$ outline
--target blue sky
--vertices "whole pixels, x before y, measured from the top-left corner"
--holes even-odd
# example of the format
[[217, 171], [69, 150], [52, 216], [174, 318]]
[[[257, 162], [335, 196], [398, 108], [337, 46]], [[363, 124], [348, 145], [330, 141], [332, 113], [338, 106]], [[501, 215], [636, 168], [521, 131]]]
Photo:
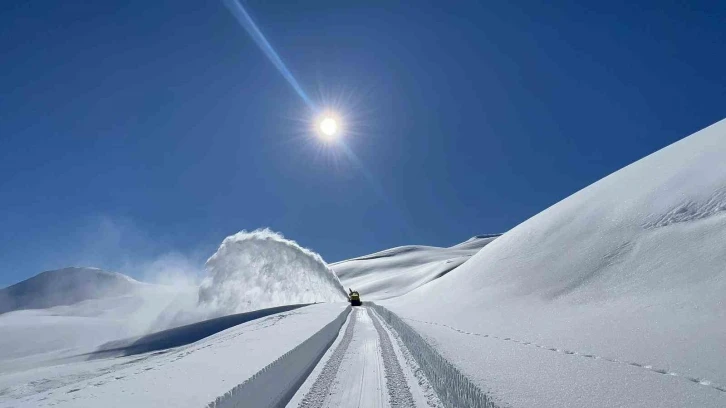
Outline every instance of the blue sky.
[[586, 5], [571, 1], [557, 5], [502, 2], [431, 2], [247, 1], [245, 6], [310, 97], [320, 102], [320, 95], [339, 98], [355, 130], [345, 141], [363, 166], [355, 165], [333, 146], [324, 149], [305, 133], [309, 116], [304, 103], [220, 2], [131, 0], [127, 2], [2, 2], [0, 9], [0, 226], [0, 287], [45, 270], [76, 264], [89, 264], [141, 276], [144, 265], [169, 257], [199, 266], [226, 235], [267, 226], [316, 251], [331, 262], [403, 244], [452, 245], [476, 234], [504, 231], [606, 175], [724, 117], [726, 98], [725, 9], [716, 4], [672, 2]]

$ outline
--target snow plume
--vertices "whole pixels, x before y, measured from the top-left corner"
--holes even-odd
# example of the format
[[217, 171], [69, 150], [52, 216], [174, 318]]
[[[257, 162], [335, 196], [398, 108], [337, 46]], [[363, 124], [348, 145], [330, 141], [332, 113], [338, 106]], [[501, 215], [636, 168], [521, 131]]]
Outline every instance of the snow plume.
[[318, 254], [299, 246], [296, 242], [285, 239], [282, 235], [267, 229], [261, 229], [251, 232], [243, 231], [225, 238], [218, 250], [206, 263], [208, 276], [203, 280], [199, 290], [199, 307], [209, 308], [212, 315], [223, 315], [287, 304], [346, 300], [346, 293], [337, 277]]

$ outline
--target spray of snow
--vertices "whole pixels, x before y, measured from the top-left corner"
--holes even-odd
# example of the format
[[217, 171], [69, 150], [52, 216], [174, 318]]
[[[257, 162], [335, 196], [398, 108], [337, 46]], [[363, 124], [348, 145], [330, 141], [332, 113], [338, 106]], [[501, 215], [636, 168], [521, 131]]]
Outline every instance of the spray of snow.
[[319, 255], [268, 229], [261, 229], [251, 232], [243, 231], [225, 238], [218, 250], [206, 263], [207, 277], [203, 280], [199, 289], [199, 306], [210, 311], [209, 315], [223, 315], [285, 304], [337, 301], [345, 301], [346, 293], [334, 272], [330, 269]]

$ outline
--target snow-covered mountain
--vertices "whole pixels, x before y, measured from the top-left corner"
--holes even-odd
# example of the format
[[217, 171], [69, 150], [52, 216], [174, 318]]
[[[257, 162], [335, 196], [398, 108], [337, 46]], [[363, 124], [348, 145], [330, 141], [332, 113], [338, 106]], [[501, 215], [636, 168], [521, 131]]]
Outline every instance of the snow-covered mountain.
[[185, 290], [140, 282], [122, 274], [98, 269], [73, 267], [45, 272], [1, 290], [5, 314], [0, 314], [0, 372], [9, 372], [50, 363], [62, 358], [93, 351], [99, 345], [112, 340], [148, 333], [157, 327], [159, 316], [171, 305], [177, 303], [180, 296], [188, 297], [195, 294]]
[[[722, 121], [635, 163], [570, 196], [500, 236], [480, 236], [448, 248], [417, 246], [398, 247], [326, 266], [317, 255], [265, 230], [229, 237], [209, 264], [211, 273], [201, 291], [210, 295], [217, 314], [253, 306], [252, 297], [272, 303], [321, 293], [337, 295], [340, 288], [329, 269], [337, 274], [342, 284], [396, 313], [403, 336], [386, 323], [384, 309], [359, 308], [345, 320], [346, 303], [320, 304], [253, 320], [180, 347], [142, 355], [37, 367], [37, 362], [71, 355], [133, 332], [128, 323], [147, 327], [160, 325], [159, 310], [179, 311], [177, 293], [163, 294], [159, 286], [130, 282], [136, 289], [37, 310], [18, 310], [0, 315], [0, 406], [66, 405], [70, 406], [127, 405], [231, 406], [244, 390], [266, 390], [274, 398], [282, 385], [259, 378], [291, 372], [294, 365], [310, 367], [312, 349], [333, 344], [308, 377], [289, 378], [288, 384], [303, 384], [292, 400], [294, 404], [367, 401], [376, 406], [386, 406], [386, 397], [393, 401], [424, 401], [430, 406], [441, 406], [433, 390], [437, 383], [421, 376], [432, 367], [443, 367], [438, 383], [469, 396], [482, 392], [498, 407], [726, 407], [726, 206], [726, 121]], [[276, 296], [275, 276], [285, 280], [286, 296]], [[295, 279], [305, 279], [305, 294], [293, 294]], [[415, 355], [433, 357], [418, 367]], [[32, 285], [18, 293], [35, 293]], [[250, 291], [250, 282], [262, 282]]]
[[726, 208], [726, 121], [722, 121], [626, 167], [550, 207], [501, 236], [451, 273], [403, 296], [382, 303], [407, 318], [482, 387], [502, 401], [519, 406], [726, 406]]
[[0, 371], [20, 370], [42, 364], [54, 364], [58, 359], [95, 351], [101, 345], [210, 319], [282, 305], [346, 300], [346, 295], [337, 277], [319, 255], [267, 229], [248, 232], [244, 231], [226, 238], [206, 265], [207, 275], [200, 285], [185, 282], [179, 285], [165, 285], [140, 282], [122, 274], [93, 268], [68, 268], [45, 272], [0, 291], [0, 364]]
[[141, 283], [119, 273], [104, 271], [96, 268], [80, 267], [71, 267], [58, 270], [46, 271], [26, 280], [0, 290], [0, 314], [15, 310], [26, 309], [42, 309], [57, 306], [68, 305], [91, 299], [124, 294], [137, 289]]
[[398, 247], [335, 263], [330, 265], [346, 288], [351, 288], [360, 292], [365, 300], [379, 300], [402, 295], [448, 273], [463, 263], [485, 246], [492, 242], [499, 234], [476, 236], [462, 243], [446, 248], [415, 245]]

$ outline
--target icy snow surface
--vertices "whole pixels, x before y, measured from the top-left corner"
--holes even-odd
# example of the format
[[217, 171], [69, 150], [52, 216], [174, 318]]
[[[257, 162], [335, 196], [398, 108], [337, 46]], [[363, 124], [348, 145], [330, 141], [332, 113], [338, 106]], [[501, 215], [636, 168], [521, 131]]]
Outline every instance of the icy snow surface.
[[403, 296], [380, 303], [403, 317], [484, 390], [494, 396], [501, 404], [525, 407], [601, 407], [624, 406], [663, 407], [726, 407], [726, 195], [726, 121], [722, 121], [618, 171], [558, 203], [504, 234], [452, 272]]
[[369, 255], [335, 263], [330, 266], [339, 277], [344, 287], [359, 291], [363, 300], [376, 300], [399, 296], [442, 276], [459, 266], [482, 248], [494, 240], [498, 234], [473, 237], [467, 241], [448, 248], [425, 246], [406, 246], [389, 249]]

